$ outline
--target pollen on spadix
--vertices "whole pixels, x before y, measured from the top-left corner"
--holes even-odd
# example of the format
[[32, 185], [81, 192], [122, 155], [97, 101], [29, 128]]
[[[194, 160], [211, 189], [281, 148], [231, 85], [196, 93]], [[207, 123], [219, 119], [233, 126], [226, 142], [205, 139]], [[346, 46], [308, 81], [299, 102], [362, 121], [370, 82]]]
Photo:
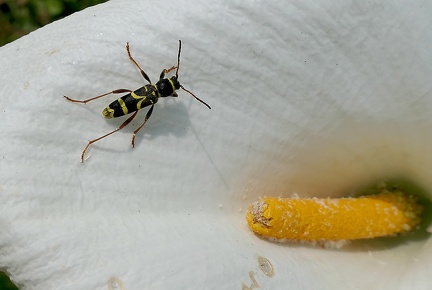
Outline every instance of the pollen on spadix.
[[418, 205], [415, 197], [399, 191], [395, 192], [384, 190], [380, 194], [351, 198], [326, 199], [316, 198], [286, 198], [264, 197], [250, 205], [246, 218], [250, 227], [255, 233], [271, 239], [315, 242], [320, 241], [333, 241], [363, 239], [393, 235], [413, 230], [420, 222], [422, 207]]

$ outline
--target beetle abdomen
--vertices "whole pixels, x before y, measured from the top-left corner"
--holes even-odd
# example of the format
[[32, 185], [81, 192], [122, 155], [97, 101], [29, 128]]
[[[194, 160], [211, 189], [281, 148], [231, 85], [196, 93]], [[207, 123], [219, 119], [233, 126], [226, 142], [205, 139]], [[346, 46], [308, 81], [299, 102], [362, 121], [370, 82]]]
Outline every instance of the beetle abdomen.
[[157, 102], [158, 96], [158, 92], [154, 85], [147, 85], [125, 95], [118, 99], [114, 101], [105, 108], [102, 113], [105, 117], [110, 118], [114, 118], [126, 115], [130, 113], [134, 112]]

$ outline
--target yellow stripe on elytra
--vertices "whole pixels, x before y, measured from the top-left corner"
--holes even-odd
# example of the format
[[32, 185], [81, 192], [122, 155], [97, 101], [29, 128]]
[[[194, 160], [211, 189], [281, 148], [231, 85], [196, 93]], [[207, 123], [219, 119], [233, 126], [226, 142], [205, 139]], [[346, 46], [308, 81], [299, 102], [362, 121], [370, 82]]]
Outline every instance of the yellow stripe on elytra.
[[107, 107], [103, 110], [102, 114], [107, 118], [113, 118], [114, 116], [114, 110], [109, 107]]
[[119, 97], [118, 101], [121, 107], [124, 114], [125, 115], [129, 114], [128, 113], [128, 110], [124, 101], [120, 98]]
[[137, 109], [139, 110], [143, 108], [141, 107], [144, 100], [145, 102], [146, 98], [147, 97], [142, 97], [142, 98], [137, 104]]
[[[144, 97], [142, 96], [140, 96], [135, 93], [136, 92], [131, 92], [131, 96], [135, 99], [140, 99]], [[147, 92], [147, 88], [145, 88], [146, 90]]]

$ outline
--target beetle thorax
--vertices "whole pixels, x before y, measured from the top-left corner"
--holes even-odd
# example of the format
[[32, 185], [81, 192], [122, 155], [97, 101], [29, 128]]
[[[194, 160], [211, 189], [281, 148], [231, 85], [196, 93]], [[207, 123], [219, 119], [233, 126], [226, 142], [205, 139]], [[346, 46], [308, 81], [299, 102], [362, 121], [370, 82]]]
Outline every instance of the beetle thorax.
[[160, 95], [160, 97], [166, 97], [170, 96], [174, 94], [176, 90], [180, 88], [180, 84], [175, 76], [170, 77], [172, 78], [167, 78], [159, 80], [156, 84], [156, 87]]

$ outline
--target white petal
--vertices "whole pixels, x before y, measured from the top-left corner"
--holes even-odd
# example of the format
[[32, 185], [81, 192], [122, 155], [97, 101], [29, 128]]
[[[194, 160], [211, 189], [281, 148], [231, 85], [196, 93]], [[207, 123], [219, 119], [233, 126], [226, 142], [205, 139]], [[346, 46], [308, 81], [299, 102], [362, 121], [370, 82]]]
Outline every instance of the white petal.
[[[431, 190], [431, 83], [432, 68], [430, 15], [432, 10], [430, 3], [383, 4], [379, 1], [351, 3], [300, 1], [294, 3], [233, 1], [207, 4], [195, 1], [128, 1], [124, 0], [97, 6], [52, 24], [0, 49], [1, 66], [0, 135], [0, 220], [3, 231], [0, 237], [2, 263], [22, 289], [108, 289], [114, 279], [126, 289], [240, 289], [242, 285], [251, 286], [250, 270], [262, 289], [366, 289], [425, 288], [428, 282], [429, 260], [432, 250], [429, 240], [420, 240], [392, 247], [380, 241], [358, 245], [350, 250], [331, 251], [300, 246], [272, 244], [253, 235], [247, 227], [244, 216], [247, 205], [261, 195], [340, 196], [377, 181], [403, 177]], [[126, 119], [104, 121], [100, 112], [116, 96], [82, 105], [68, 103], [62, 96], [85, 99], [118, 88], [135, 89], [146, 84], [126, 55], [124, 44], [130, 42], [132, 54], [155, 83], [162, 69], [176, 64], [178, 38], [183, 41], [182, 60], [179, 78], [182, 84], [213, 107], [209, 110], [181, 90], [177, 99], [160, 100], [149, 122], [138, 135], [135, 149], [130, 148], [131, 133], [144, 120], [145, 112], [140, 113], [131, 126], [95, 144], [87, 154], [92, 156], [82, 165], [78, 159], [87, 141], [115, 129]], [[258, 256], [266, 257], [274, 267], [274, 277], [268, 277], [259, 269]]]

